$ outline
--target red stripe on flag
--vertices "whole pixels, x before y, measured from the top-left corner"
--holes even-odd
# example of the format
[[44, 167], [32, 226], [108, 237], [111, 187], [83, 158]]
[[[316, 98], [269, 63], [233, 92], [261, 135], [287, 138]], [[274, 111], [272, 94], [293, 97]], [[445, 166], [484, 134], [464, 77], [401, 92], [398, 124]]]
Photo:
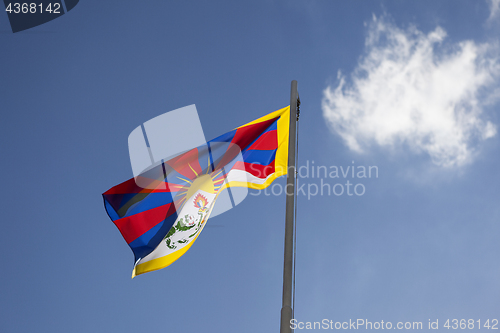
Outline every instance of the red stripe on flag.
[[117, 194], [142, 193], [141, 192], [145, 193], [149, 193], [153, 190], [143, 188], [138, 186], [137, 185], [134, 178], [132, 178], [120, 184], [113, 187], [107, 191], [103, 193], [104, 195]]
[[174, 203], [169, 203], [169, 204], [154, 208], [137, 214], [119, 219], [114, 221], [115, 224], [128, 244], [130, 243], [161, 222], [176, 211], [176, 207]]
[[238, 128], [232, 140], [232, 143], [237, 144], [243, 151], [251, 143], [261, 135], [270, 125], [276, 121], [277, 118], [272, 119], [257, 123], [247, 126]]
[[[202, 171], [201, 167], [198, 160], [198, 150], [199, 149], [195, 148], [189, 151], [166, 162], [169, 165], [175, 170], [184, 176], [191, 180], [197, 178], [196, 174], [197, 172], [198, 176]], [[192, 169], [196, 171], [195, 173]]]
[[250, 150], [274, 150], [278, 148], [277, 131], [278, 130], [272, 130], [264, 133], [247, 149]]
[[222, 167], [227, 164], [237, 156], [239, 152], [243, 151], [245, 149], [255, 140], [261, 136], [263, 132], [276, 121], [277, 118], [271, 119], [265, 121], [242, 127], [237, 129], [231, 142], [233, 145], [230, 146], [219, 163], [216, 167], [216, 169]]
[[[102, 194], [106, 195], [119, 194], [145, 193], [151, 193], [172, 192], [169, 188], [167, 183], [162, 180], [154, 180], [140, 176], [137, 177], [139, 183], [144, 184], [149, 184], [149, 187], [157, 186], [157, 188], [144, 188], [137, 185], [134, 177], [120, 184], [115, 186]], [[174, 187], [173, 192], [177, 191]]]

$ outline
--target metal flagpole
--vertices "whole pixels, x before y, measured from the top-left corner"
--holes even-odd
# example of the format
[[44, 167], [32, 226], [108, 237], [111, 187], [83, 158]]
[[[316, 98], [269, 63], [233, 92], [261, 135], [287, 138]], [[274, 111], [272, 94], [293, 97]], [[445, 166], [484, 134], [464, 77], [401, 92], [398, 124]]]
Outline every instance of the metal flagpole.
[[295, 185], [296, 170], [295, 161], [296, 135], [297, 109], [298, 96], [297, 85], [297, 81], [293, 80], [291, 83], [290, 108], [290, 122], [289, 133], [287, 183], [285, 190], [286, 196], [285, 240], [284, 253], [283, 288], [283, 294], [281, 314], [281, 322], [280, 333], [291, 333], [290, 320], [291, 322], [293, 314], [292, 305], [293, 262], [294, 211]]

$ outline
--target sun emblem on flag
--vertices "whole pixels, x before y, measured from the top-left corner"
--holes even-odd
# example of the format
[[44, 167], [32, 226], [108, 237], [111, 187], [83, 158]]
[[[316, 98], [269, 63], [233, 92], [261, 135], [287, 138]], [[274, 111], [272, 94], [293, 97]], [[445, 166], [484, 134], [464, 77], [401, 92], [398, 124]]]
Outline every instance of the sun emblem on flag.
[[198, 208], [200, 213], [205, 211], [209, 208], [207, 206], [208, 202], [208, 199], [207, 201], [206, 197], [199, 193], [198, 193], [193, 202], [194, 202], [194, 206]]
[[[215, 199], [213, 198], [221, 189], [225, 180], [225, 175], [221, 169], [215, 170], [208, 161], [206, 170], [201, 170], [200, 164], [194, 166], [187, 162], [181, 174], [185, 177], [176, 176], [177, 180], [183, 181], [182, 184], [169, 183], [169, 188], [176, 192], [175, 199], [178, 211], [182, 211], [186, 205], [187, 210], [185, 215], [177, 220], [164, 238], [165, 244], [170, 250], [175, 250], [187, 244], [199, 233], [207, 219], [212, 204]], [[194, 216], [196, 213], [192, 212], [193, 207], [197, 209], [197, 218]], [[191, 173], [187, 172], [189, 169]]]
[[183, 167], [183, 176], [176, 176], [177, 179], [184, 182], [184, 184], [180, 184], [170, 183], [169, 186], [175, 193], [176, 191], [175, 200], [176, 204], [179, 205], [180, 209], [187, 203], [191, 201], [199, 210], [199, 214], [205, 212], [209, 209], [209, 203], [207, 197], [198, 192], [201, 191], [212, 194], [216, 194], [221, 188], [225, 180], [225, 175], [222, 169], [214, 169], [209, 160], [207, 162], [205, 170], [202, 170], [201, 163], [194, 167], [188, 162]]

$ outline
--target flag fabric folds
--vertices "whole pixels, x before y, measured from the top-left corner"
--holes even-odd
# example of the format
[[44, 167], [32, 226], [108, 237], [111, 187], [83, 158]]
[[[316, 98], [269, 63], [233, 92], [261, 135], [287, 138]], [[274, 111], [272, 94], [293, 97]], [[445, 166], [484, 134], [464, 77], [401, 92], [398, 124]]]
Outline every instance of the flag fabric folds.
[[276, 178], [287, 174], [290, 107], [285, 107], [224, 134], [202, 146], [190, 150], [175, 157], [151, 167], [140, 175], [110, 189], [103, 194], [106, 211], [134, 253], [135, 261], [133, 276], [166, 267], [183, 255], [192, 245], [203, 229], [218, 197], [226, 189], [233, 187], [243, 187], [255, 189], [263, 189], [270, 185]]

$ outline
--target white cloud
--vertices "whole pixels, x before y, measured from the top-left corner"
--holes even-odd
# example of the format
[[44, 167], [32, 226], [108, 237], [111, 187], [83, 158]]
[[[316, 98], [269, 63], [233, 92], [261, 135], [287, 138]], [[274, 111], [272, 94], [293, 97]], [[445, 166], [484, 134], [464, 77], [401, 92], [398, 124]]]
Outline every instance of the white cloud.
[[500, 0], [488, 0], [489, 5], [490, 9], [490, 15], [488, 19], [488, 21], [490, 21], [497, 17], [500, 12]]
[[330, 86], [325, 89], [322, 105], [324, 117], [334, 131], [340, 135], [350, 149], [360, 152], [373, 143], [386, 147], [404, 146], [417, 153], [427, 153], [435, 164], [446, 167], [460, 165], [471, 161], [474, 149], [481, 141], [496, 135], [496, 126], [484, 119], [482, 101], [486, 91], [495, 87], [500, 69], [495, 47], [485, 44], [479, 45], [471, 41], [464, 41], [446, 48], [442, 45], [447, 33], [440, 27], [426, 35], [413, 27], [403, 31], [383, 17], [378, 19], [374, 16], [368, 27], [368, 33], [365, 44], [366, 53], [359, 61], [358, 66], [351, 76], [352, 84], [347, 84], [346, 78], [339, 71], [337, 88]]

